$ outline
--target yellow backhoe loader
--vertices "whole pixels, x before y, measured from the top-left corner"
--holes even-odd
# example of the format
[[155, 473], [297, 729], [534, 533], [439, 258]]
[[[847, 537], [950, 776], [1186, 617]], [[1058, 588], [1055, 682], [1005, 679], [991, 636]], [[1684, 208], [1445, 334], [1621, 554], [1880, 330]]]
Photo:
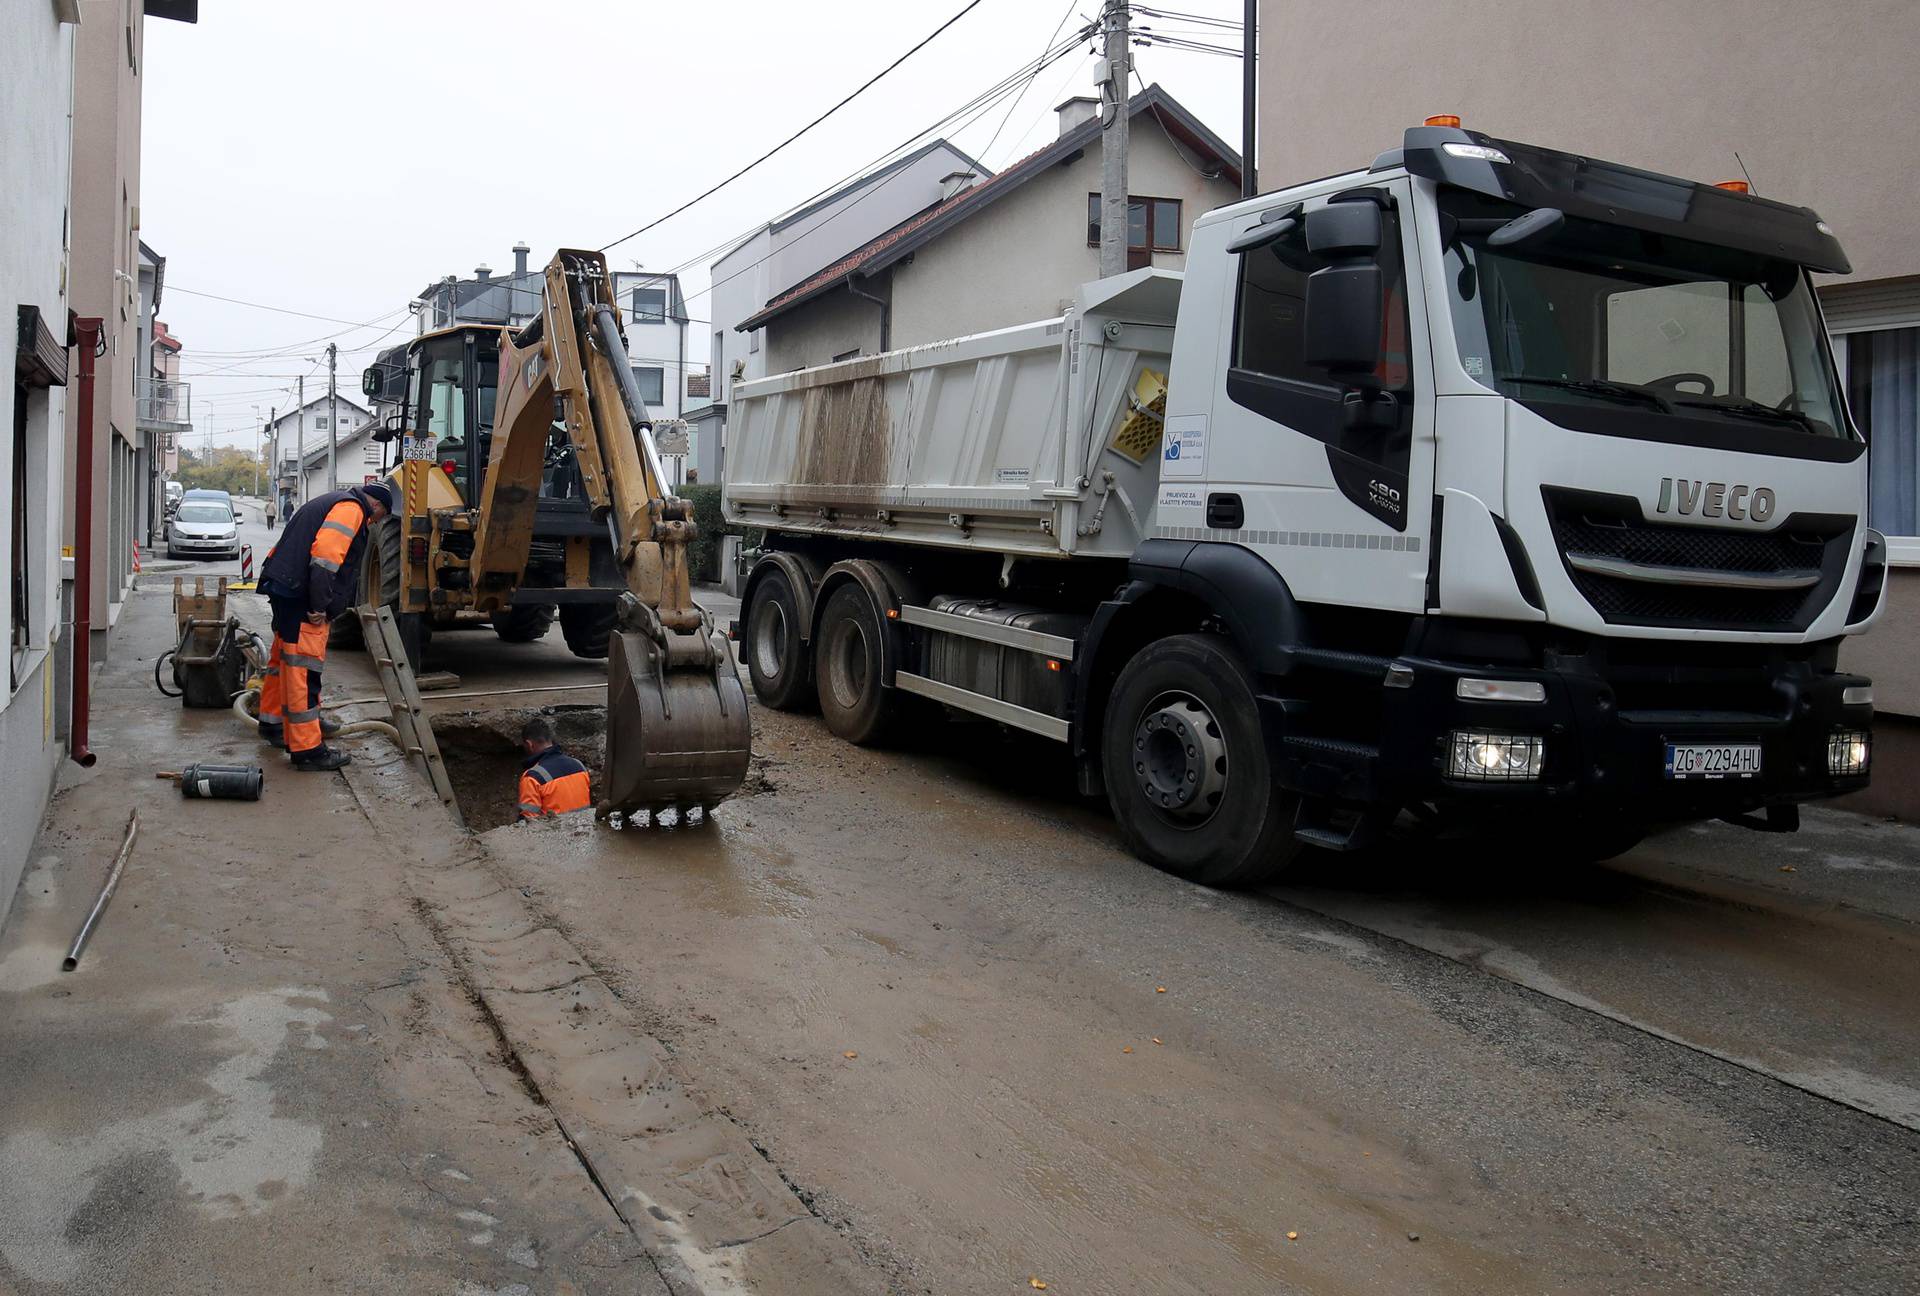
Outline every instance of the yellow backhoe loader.
[[[606, 757], [599, 806], [601, 813], [713, 806], [736, 790], [746, 775], [751, 749], [747, 705], [730, 646], [691, 596], [687, 549], [695, 535], [690, 506], [670, 492], [631, 365], [603, 256], [594, 252], [562, 249], [545, 270], [541, 315], [520, 330], [460, 329], [469, 379], [486, 369], [495, 382], [448, 388], [475, 392], [459, 417], [437, 406], [427, 350], [416, 342], [407, 413], [399, 418], [403, 458], [393, 475], [402, 499], [385, 542], [370, 549], [362, 596], [391, 603], [414, 634], [478, 613], [510, 627], [530, 607], [591, 613], [606, 607], [605, 547], [589, 534], [559, 536], [557, 561], [536, 556], [536, 543], [553, 544], [543, 521], [561, 495], [607, 532], [621, 592], [605, 642], [608, 670]], [[461, 460], [446, 449], [462, 433]], [[598, 655], [598, 632], [584, 655]], [[530, 566], [546, 574], [529, 583]]]

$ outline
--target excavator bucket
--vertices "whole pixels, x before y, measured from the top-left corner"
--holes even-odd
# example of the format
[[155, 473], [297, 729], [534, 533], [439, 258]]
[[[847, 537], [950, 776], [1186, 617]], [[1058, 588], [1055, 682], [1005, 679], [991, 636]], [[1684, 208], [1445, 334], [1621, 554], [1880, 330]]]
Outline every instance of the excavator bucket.
[[610, 638], [605, 774], [599, 811], [631, 815], [639, 811], [710, 809], [737, 790], [748, 772], [751, 737], [746, 698], [728, 643], [718, 635], [709, 636], [714, 664], [668, 664], [666, 650], [644, 632], [618, 628]]

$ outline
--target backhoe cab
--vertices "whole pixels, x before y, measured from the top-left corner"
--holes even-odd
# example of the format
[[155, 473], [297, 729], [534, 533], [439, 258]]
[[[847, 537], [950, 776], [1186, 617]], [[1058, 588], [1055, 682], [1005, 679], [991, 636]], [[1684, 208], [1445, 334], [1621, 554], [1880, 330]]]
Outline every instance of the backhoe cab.
[[728, 644], [691, 598], [687, 547], [696, 534], [688, 505], [670, 493], [628, 357], [603, 258], [598, 253], [562, 250], [547, 267], [541, 314], [524, 330], [458, 326], [409, 343], [404, 396], [388, 366], [369, 368], [363, 386], [380, 403], [393, 394], [399, 407], [384, 428], [402, 441], [401, 463], [392, 471], [401, 505], [371, 546], [361, 589], [393, 606], [415, 661], [431, 628], [475, 616], [487, 616], [504, 638], [532, 638], [545, 629], [542, 610], [556, 607], [576, 653], [609, 657], [607, 753], [600, 811], [708, 808], [737, 790], [747, 771], [750, 743], [745, 694]]

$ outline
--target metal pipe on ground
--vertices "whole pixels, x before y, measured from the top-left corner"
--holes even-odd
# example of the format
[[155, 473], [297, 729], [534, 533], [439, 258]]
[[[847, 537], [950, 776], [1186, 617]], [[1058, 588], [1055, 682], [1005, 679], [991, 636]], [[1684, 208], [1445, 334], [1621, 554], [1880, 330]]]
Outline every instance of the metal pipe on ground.
[[119, 883], [137, 837], [138, 827], [137, 810], [130, 812], [123, 842], [115, 858], [109, 874], [90, 912], [77, 933], [62, 964], [62, 971], [74, 971], [86, 946], [112, 898]]

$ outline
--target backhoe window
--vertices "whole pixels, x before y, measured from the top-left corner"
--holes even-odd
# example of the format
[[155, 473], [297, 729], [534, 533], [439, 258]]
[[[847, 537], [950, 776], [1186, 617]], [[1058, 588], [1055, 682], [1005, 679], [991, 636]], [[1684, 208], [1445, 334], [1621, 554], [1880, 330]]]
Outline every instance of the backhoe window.
[[461, 354], [434, 357], [426, 364], [421, 389], [421, 410], [417, 425], [435, 440], [434, 461], [439, 462], [454, 461], [453, 481], [463, 498], [467, 496], [468, 473], [467, 438], [467, 411], [464, 364]]

